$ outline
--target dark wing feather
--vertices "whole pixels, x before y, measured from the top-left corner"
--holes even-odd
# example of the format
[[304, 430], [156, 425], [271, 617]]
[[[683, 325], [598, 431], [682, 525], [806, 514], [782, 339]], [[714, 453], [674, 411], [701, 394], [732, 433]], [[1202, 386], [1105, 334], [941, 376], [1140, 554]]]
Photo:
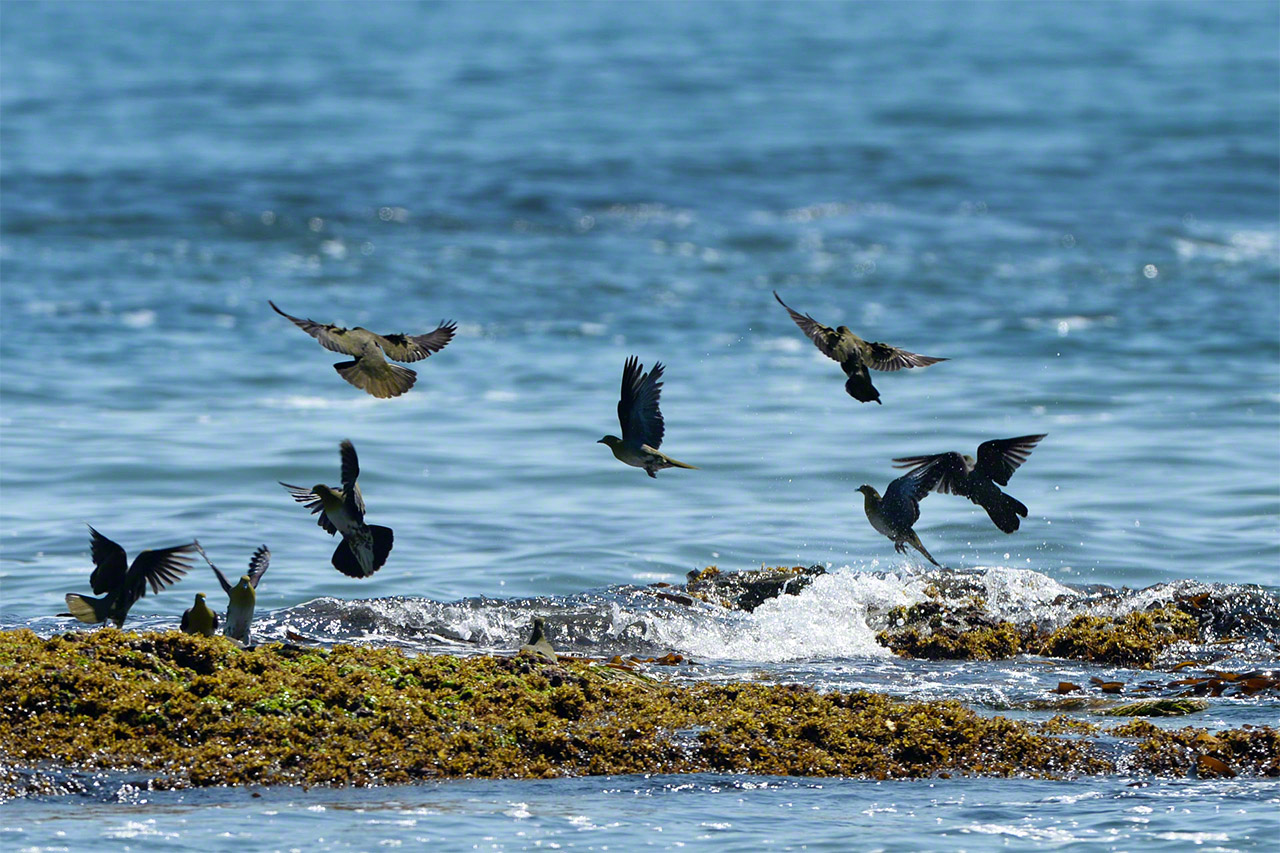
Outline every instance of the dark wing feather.
[[278, 481], [284, 487], [289, 491], [294, 500], [305, 505], [313, 515], [319, 515], [317, 522], [319, 526], [331, 535], [335, 535], [338, 531], [323, 512], [323, 503], [314, 493], [311, 489], [306, 489]]
[[891, 345], [880, 342], [868, 342], [864, 348], [866, 362], [871, 368], [881, 371], [896, 371], [906, 368], [923, 367], [949, 359], [919, 355]]
[[826, 356], [842, 363], [848, 358], [848, 342], [841, 341], [841, 336], [833, 329], [818, 322], [808, 315], [803, 315], [792, 309], [783, 302], [778, 294], [774, 291], [775, 298], [787, 311], [791, 318], [802, 331], [818, 348]]
[[401, 334], [377, 335], [377, 342], [387, 357], [393, 360], [408, 363], [423, 359], [442, 349], [450, 342], [456, 331], [456, 325], [453, 321], [443, 322], [436, 330], [424, 335], [407, 335]]
[[894, 467], [918, 469], [931, 465], [936, 467], [940, 476], [933, 490], [945, 494], [953, 494], [967, 497], [970, 491], [968, 480], [972, 467], [961, 454], [954, 452], [940, 454], [894, 458]]
[[127, 573], [128, 565], [126, 553], [122, 547], [89, 526], [91, 537], [91, 554], [95, 567], [90, 579], [94, 594], [101, 595], [120, 588], [124, 582]]
[[150, 584], [153, 593], [157, 593], [166, 587], [175, 583], [191, 568], [189, 560], [185, 555], [198, 550], [194, 542], [180, 546], [153, 550], [145, 550], [136, 557], [129, 571], [129, 581], [138, 585], [143, 578]]
[[1008, 484], [1010, 478], [1017, 469], [1029, 456], [1032, 450], [1047, 434], [1037, 434], [984, 442], [978, 446], [976, 471], [1003, 486]]
[[359, 341], [349, 334], [349, 330], [330, 324], [320, 324], [308, 319], [299, 318], [285, 313], [269, 300], [271, 307], [279, 314], [285, 317], [314, 338], [324, 347], [332, 351], [352, 355], [360, 355], [362, 348]]
[[349, 514], [357, 520], [362, 520], [365, 512], [365, 506], [357, 482], [360, 473], [358, 457], [354, 446], [350, 440], [345, 439], [340, 443], [341, 461], [341, 474], [344, 497], [344, 506]]
[[267, 546], [264, 544], [257, 549], [252, 556], [249, 562], [249, 574], [251, 586], [256, 590], [260, 580], [267, 570], [269, 566], [271, 554]]
[[656, 361], [650, 373], [642, 373], [643, 367], [635, 356], [630, 356], [624, 368], [618, 412], [623, 440], [634, 446], [646, 445], [654, 449], [659, 448], [664, 436], [664, 422], [659, 407], [659, 401], [662, 385], [660, 380], [665, 367]]
[[198, 540], [193, 540], [193, 544], [198, 552], [205, 560], [215, 574], [221, 587], [226, 594], [230, 596], [233, 587], [221, 571], [212, 562], [198, 542]]

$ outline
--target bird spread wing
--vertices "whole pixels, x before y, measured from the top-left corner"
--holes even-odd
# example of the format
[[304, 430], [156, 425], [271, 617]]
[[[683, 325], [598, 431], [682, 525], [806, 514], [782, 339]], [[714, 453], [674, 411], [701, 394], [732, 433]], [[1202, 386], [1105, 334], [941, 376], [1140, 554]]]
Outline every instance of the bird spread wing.
[[135, 559], [129, 571], [128, 581], [139, 584], [144, 578], [150, 585], [153, 593], [157, 593], [166, 587], [175, 583], [192, 567], [186, 554], [197, 551], [197, 547], [193, 542], [184, 545], [161, 549], [142, 551]]
[[377, 342], [388, 358], [402, 362], [414, 362], [425, 358], [442, 349], [450, 342], [456, 331], [456, 324], [451, 321], [441, 323], [437, 329], [425, 335], [407, 335], [401, 334], [375, 335]]
[[858, 350], [857, 344], [860, 340], [851, 333], [843, 336], [835, 330], [818, 322], [808, 315], [802, 315], [785, 304], [775, 290], [774, 297], [787, 311], [791, 318], [807, 337], [809, 337], [822, 353], [833, 360], [843, 363]]
[[1029, 456], [1032, 450], [1047, 434], [1037, 434], [983, 442], [978, 448], [976, 470], [1001, 485], [1007, 485], [1010, 478], [1017, 469]]
[[256, 549], [249, 562], [249, 574], [251, 586], [256, 590], [260, 580], [267, 570], [270, 562], [271, 552], [265, 544]]
[[329, 350], [350, 355], [359, 355], [362, 350], [361, 342], [353, 331], [330, 324], [321, 324], [308, 319], [299, 318], [285, 313], [269, 300], [271, 307], [279, 314], [285, 317], [313, 337], [324, 347]]
[[926, 497], [929, 491], [934, 488], [941, 476], [941, 472], [936, 465], [925, 465], [911, 471], [891, 482], [886, 489], [882, 504], [887, 517], [894, 517], [895, 513], [901, 512], [903, 517], [912, 517], [912, 524], [918, 516], [918, 502]]
[[921, 355], [881, 342], [871, 342], [864, 345], [864, 357], [867, 364], [874, 369], [882, 371], [897, 371], [905, 368], [924, 367], [948, 359]]
[[198, 540], [194, 540], [193, 543], [197, 551], [205, 560], [215, 574], [221, 587], [226, 594], [230, 595], [233, 587], [221, 571], [211, 561], [202, 547], [198, 542]]
[[940, 476], [933, 490], [945, 494], [953, 494], [967, 497], [970, 492], [968, 478], [973, 468], [972, 459], [955, 452], [941, 454], [894, 458], [894, 467], [919, 469], [932, 465], [938, 470]]
[[664, 434], [664, 422], [659, 407], [659, 401], [662, 385], [660, 380], [664, 370], [663, 364], [656, 362], [649, 373], [642, 373], [643, 367], [635, 356], [631, 356], [626, 363], [622, 379], [618, 414], [624, 441], [635, 446], [645, 445], [656, 450], [661, 444]]
[[122, 547], [89, 526], [91, 537], [91, 554], [95, 567], [90, 579], [92, 588], [95, 594], [102, 595], [121, 586], [124, 581], [128, 568], [127, 555]]
[[341, 474], [344, 497], [344, 508], [353, 519], [359, 521], [363, 519], [365, 511], [365, 506], [357, 482], [360, 473], [358, 457], [354, 446], [350, 440], [345, 439], [340, 443], [341, 461]]
[[329, 520], [323, 511], [323, 503], [312, 490], [277, 481], [289, 491], [294, 500], [305, 505], [312, 514], [319, 514], [318, 525], [331, 535], [336, 535], [337, 529]]

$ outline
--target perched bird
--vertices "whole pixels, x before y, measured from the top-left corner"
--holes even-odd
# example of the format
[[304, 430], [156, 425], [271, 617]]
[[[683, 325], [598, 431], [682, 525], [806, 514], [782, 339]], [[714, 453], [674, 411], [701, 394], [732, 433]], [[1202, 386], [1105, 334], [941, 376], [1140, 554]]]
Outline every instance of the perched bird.
[[261, 578], [268, 568], [271, 554], [266, 545], [260, 546], [254, 553], [249, 562], [249, 572], [241, 576], [237, 584], [232, 585], [220, 570], [211, 561], [197, 540], [195, 544], [196, 548], [212, 569], [229, 600], [223, 634], [247, 644], [249, 640], [250, 630], [256, 604], [256, 588]]
[[1012, 475], [1029, 456], [1032, 450], [1047, 434], [1038, 434], [983, 442], [977, 449], [977, 458], [955, 452], [899, 458], [894, 460], [897, 468], [917, 468], [934, 465], [942, 474], [934, 488], [939, 493], [959, 495], [984, 508], [997, 527], [1006, 533], [1012, 533], [1020, 527], [1019, 516], [1026, 518], [1029, 511], [1024, 504], [1001, 490], [999, 486], [1007, 485]]
[[528, 654], [551, 663], [558, 663], [557, 654], [547, 639], [545, 632], [545, 620], [541, 617], [535, 617], [529, 642], [519, 648], [519, 653]]
[[218, 626], [218, 616], [207, 606], [205, 593], [197, 593], [192, 607], [184, 611], [180, 627], [183, 632], [208, 636], [213, 636]]
[[905, 553], [905, 545], [910, 544], [936, 566], [942, 567], [927, 551], [912, 528], [919, 517], [919, 503], [936, 484], [941, 472], [934, 467], [926, 465], [914, 470], [890, 483], [886, 489], [883, 497], [870, 485], [862, 485], [857, 489], [864, 494], [864, 510], [872, 526], [879, 532], [892, 540], [898, 553]]
[[674, 467], [696, 470], [696, 466], [689, 465], [658, 452], [664, 435], [664, 421], [658, 405], [662, 384], [660, 380], [664, 370], [662, 363], [656, 363], [647, 375], [635, 356], [630, 356], [625, 365], [621, 385], [621, 396], [617, 409], [623, 437], [607, 435], [597, 442], [607, 445], [617, 459], [631, 466], [644, 468], [649, 476], [655, 478], [658, 470]]
[[389, 398], [399, 396], [412, 387], [416, 381], [416, 371], [387, 363], [386, 359], [409, 363], [424, 359], [445, 347], [455, 334], [456, 324], [451, 321], [443, 322], [436, 330], [424, 335], [391, 334], [383, 336], [360, 327], [349, 329], [319, 323], [287, 314], [269, 300], [271, 307], [316, 339], [325, 349], [353, 356], [354, 360], [335, 364], [334, 368], [346, 381], [378, 398]]
[[185, 555], [195, 550], [194, 543], [155, 550], [142, 550], [128, 566], [126, 554], [120, 545], [104, 536], [90, 526], [92, 559], [95, 566], [90, 579], [93, 592], [104, 597], [94, 598], [72, 593], [64, 596], [69, 613], [65, 614], [92, 625], [112, 619], [118, 628], [122, 627], [128, 613], [135, 602], [146, 594], [146, 587], [149, 583], [153, 593], [157, 594], [164, 588], [177, 582], [190, 568], [189, 558]]
[[921, 355], [880, 342], [867, 342], [843, 325], [834, 330], [817, 322], [810, 315], [802, 315], [787, 306], [774, 290], [774, 297], [788, 312], [794, 322], [824, 355], [840, 363], [847, 376], [845, 387], [848, 394], [861, 402], [881, 402], [879, 393], [870, 380], [868, 368], [883, 371], [897, 371], [904, 368], [925, 367], [948, 359]]
[[309, 490], [281, 482], [297, 501], [319, 516], [317, 524], [332, 535], [340, 532], [343, 538], [332, 555], [332, 564], [342, 573], [355, 578], [369, 577], [384, 564], [393, 545], [393, 531], [387, 527], [364, 524], [365, 504], [356, 482], [359, 475], [359, 464], [355, 448], [348, 439], [340, 442], [342, 490], [336, 490], [319, 483]]

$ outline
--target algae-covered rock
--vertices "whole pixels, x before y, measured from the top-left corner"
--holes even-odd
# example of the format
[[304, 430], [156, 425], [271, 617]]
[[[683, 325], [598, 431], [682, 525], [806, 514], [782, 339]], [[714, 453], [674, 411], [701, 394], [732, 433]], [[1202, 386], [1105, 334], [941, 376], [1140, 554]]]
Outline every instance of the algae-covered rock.
[[1183, 716], [1205, 710], [1209, 707], [1208, 701], [1193, 699], [1153, 699], [1127, 703], [1106, 709], [1102, 713], [1109, 716], [1134, 717], [1156, 717]]
[[1200, 638], [1198, 622], [1194, 617], [1172, 606], [1150, 610], [1132, 612], [1119, 619], [1098, 616], [1080, 615], [1038, 642], [1037, 652], [1045, 656], [1068, 658], [1124, 666], [1150, 667], [1161, 652], [1178, 641], [1194, 641]]
[[826, 573], [826, 567], [816, 565], [807, 567], [766, 567], [756, 570], [727, 573], [713, 566], [688, 574], [686, 591], [689, 596], [733, 609], [751, 612], [763, 602], [784, 594], [797, 595], [818, 576]]

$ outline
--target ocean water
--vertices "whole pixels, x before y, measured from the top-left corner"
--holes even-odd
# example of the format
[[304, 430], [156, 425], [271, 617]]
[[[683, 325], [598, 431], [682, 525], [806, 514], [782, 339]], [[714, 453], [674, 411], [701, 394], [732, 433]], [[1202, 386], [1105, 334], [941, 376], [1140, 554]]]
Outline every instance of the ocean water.
[[[1048, 432], [1007, 489], [1031, 509], [1019, 532], [1006, 537], [967, 501], [931, 495], [915, 528], [939, 562], [979, 578], [994, 609], [1055, 619], [1058, 595], [1127, 586], [1126, 607], [1203, 589], [1247, 599], [1256, 614], [1280, 611], [1280, 13], [1274, 3], [1095, 4], [5, 4], [0, 33], [0, 627], [63, 631], [62, 594], [88, 591], [88, 523], [134, 552], [198, 539], [225, 571], [268, 543], [274, 561], [259, 590], [260, 634], [395, 643], [418, 649], [490, 650], [516, 646], [534, 613], [549, 615], [559, 645], [587, 652], [680, 651], [698, 661], [678, 678], [764, 677], [961, 699], [992, 712], [1019, 713], [1062, 673], [1095, 674], [1084, 666], [898, 662], [874, 642], [874, 609], [921, 600], [927, 575], [866, 524], [857, 485], [889, 483], [892, 456], [972, 449], [988, 438]], [[115, 826], [139, 849], [232, 849], [224, 821], [252, 821], [264, 847], [359, 848], [377, 820], [388, 842], [446, 833], [458, 846], [831, 846], [867, 831], [887, 847], [965, 849], [1012, 845], [1246, 849], [1274, 836], [1275, 783], [957, 780], [902, 785], [705, 778], [454, 784], [368, 792], [209, 792], [6, 804], [0, 823], [7, 844], [76, 849]], [[377, 401], [339, 379], [332, 354], [269, 309], [268, 298], [292, 314], [385, 332], [423, 332], [452, 317], [460, 331], [401, 399]], [[336, 482], [339, 439], [358, 447], [369, 521], [395, 528], [395, 551], [373, 578], [354, 582], [328, 566], [333, 543], [275, 482]], [[657, 606], [640, 588], [713, 564], [727, 571], [784, 563], [830, 567], [812, 589], [747, 615]], [[665, 451], [702, 469], [644, 476], [593, 442], [616, 429], [617, 380], [628, 355], [665, 363]], [[844, 394], [840, 369], [809, 345], [770, 291], [823, 322], [950, 361], [874, 378], [885, 405], [861, 405]], [[173, 589], [137, 603], [130, 624], [169, 627], [214, 578], [200, 567]], [[1200, 725], [1277, 722], [1280, 703], [1266, 699], [1217, 701]], [[1275, 665], [1274, 632], [1230, 651], [1241, 668]]]

